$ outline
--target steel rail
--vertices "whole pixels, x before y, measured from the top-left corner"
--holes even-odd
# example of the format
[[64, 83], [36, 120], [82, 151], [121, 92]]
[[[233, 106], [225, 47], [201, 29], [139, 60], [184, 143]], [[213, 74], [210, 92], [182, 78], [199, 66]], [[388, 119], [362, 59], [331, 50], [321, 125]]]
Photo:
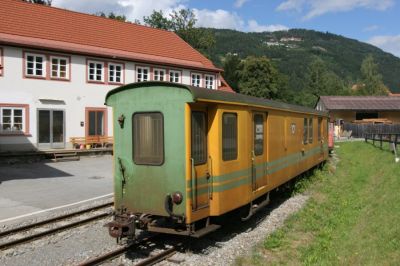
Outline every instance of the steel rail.
[[129, 245], [124, 246], [114, 250], [95, 257], [84, 261], [78, 264], [78, 266], [90, 266], [99, 265], [105, 262], [115, 258], [121, 255], [129, 250], [133, 248], [138, 247], [151, 239], [155, 238], [158, 235], [147, 237], [142, 239], [138, 242], [133, 243]]
[[111, 207], [113, 204], [113, 202], [108, 202], [110, 203], [107, 203], [96, 206], [71, 213], [59, 216], [49, 219], [41, 221], [27, 225], [15, 228], [0, 232], [0, 237], [3, 237], [8, 235], [17, 233], [22, 231], [26, 231], [37, 227], [52, 223], [66, 219], [86, 213], [104, 208]]
[[177, 252], [177, 247], [181, 245], [179, 245], [170, 248], [160, 253], [150, 257], [142, 261], [137, 264], [134, 265], [136, 266], [150, 266], [165, 260], [173, 255]]
[[58, 227], [42, 232], [18, 239], [4, 243], [0, 244], [0, 250], [7, 249], [11, 247], [38, 239], [52, 234], [82, 225], [98, 219], [104, 218], [110, 215], [109, 213], [104, 213], [97, 215], [78, 221]]

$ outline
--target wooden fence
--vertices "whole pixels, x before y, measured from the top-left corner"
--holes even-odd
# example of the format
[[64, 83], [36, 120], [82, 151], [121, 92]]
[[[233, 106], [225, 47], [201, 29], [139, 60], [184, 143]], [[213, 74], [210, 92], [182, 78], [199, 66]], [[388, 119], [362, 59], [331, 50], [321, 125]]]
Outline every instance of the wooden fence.
[[375, 144], [375, 142], [379, 142], [380, 146], [381, 150], [383, 146], [383, 142], [393, 143], [393, 149], [396, 150], [397, 148], [397, 146], [400, 142], [400, 134], [388, 134], [370, 133], [366, 133], [365, 136], [365, 142], [368, 142], [368, 140], [372, 140], [374, 146]]
[[400, 134], [400, 124], [360, 124], [348, 123], [344, 123], [343, 128], [343, 130], [350, 131], [352, 131], [351, 137], [358, 138], [365, 138], [367, 133], [368, 134]]

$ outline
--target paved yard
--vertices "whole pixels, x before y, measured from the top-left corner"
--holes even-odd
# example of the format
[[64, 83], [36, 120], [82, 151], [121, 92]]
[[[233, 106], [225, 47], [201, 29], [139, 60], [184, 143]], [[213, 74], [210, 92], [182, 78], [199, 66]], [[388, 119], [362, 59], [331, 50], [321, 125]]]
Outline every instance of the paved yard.
[[112, 157], [109, 155], [97, 157], [81, 157], [80, 161], [49, 163], [43, 163], [19, 164], [7, 166], [4, 165], [0, 166], [0, 224], [10, 218], [78, 202], [98, 197], [112, 193]]

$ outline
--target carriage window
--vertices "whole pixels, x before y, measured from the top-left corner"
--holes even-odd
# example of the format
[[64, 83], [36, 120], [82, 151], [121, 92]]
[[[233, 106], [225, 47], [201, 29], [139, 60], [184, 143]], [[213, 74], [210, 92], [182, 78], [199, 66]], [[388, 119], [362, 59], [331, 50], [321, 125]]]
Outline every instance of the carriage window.
[[309, 137], [308, 139], [310, 140], [307, 142], [311, 144], [313, 141], [313, 118], [309, 118], [309, 133], [308, 137]]
[[193, 158], [195, 165], [204, 164], [207, 160], [207, 146], [206, 129], [206, 117], [205, 113], [201, 112], [192, 112], [191, 127], [191, 158]]
[[152, 165], [159, 165], [163, 164], [164, 160], [164, 140], [163, 117], [161, 113], [153, 112], [155, 113], [138, 113], [133, 115], [133, 157], [135, 164]]
[[254, 118], [254, 152], [255, 156], [258, 156], [263, 154], [264, 138], [264, 119], [262, 114], [255, 114], [253, 120]]
[[308, 142], [308, 119], [306, 118], [304, 118], [303, 129], [303, 144], [307, 144]]
[[231, 160], [235, 160], [237, 157], [237, 142], [238, 144], [237, 137], [238, 137], [237, 130], [237, 114], [233, 113], [224, 113], [222, 119], [222, 159], [225, 161]]
[[323, 131], [322, 126], [322, 118], [318, 118], [318, 141], [321, 141], [322, 137], [322, 129]]

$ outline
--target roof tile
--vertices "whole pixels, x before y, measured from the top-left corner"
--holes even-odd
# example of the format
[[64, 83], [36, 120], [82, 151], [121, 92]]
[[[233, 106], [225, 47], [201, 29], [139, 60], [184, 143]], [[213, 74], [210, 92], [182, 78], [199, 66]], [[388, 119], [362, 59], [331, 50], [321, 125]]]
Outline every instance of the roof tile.
[[173, 32], [156, 29], [131, 23], [122, 22], [93, 15], [85, 14], [52, 7], [28, 3], [20, 0], [1, 0], [0, 5], [0, 33], [68, 43], [117, 50], [125, 52], [175, 59], [177, 61], [181, 60], [193, 62], [193, 65], [214, 71], [218, 71], [211, 61], [189, 45]]
[[400, 110], [400, 97], [384, 96], [321, 96], [320, 99], [328, 110], [366, 110], [373, 111], [386, 110]]

